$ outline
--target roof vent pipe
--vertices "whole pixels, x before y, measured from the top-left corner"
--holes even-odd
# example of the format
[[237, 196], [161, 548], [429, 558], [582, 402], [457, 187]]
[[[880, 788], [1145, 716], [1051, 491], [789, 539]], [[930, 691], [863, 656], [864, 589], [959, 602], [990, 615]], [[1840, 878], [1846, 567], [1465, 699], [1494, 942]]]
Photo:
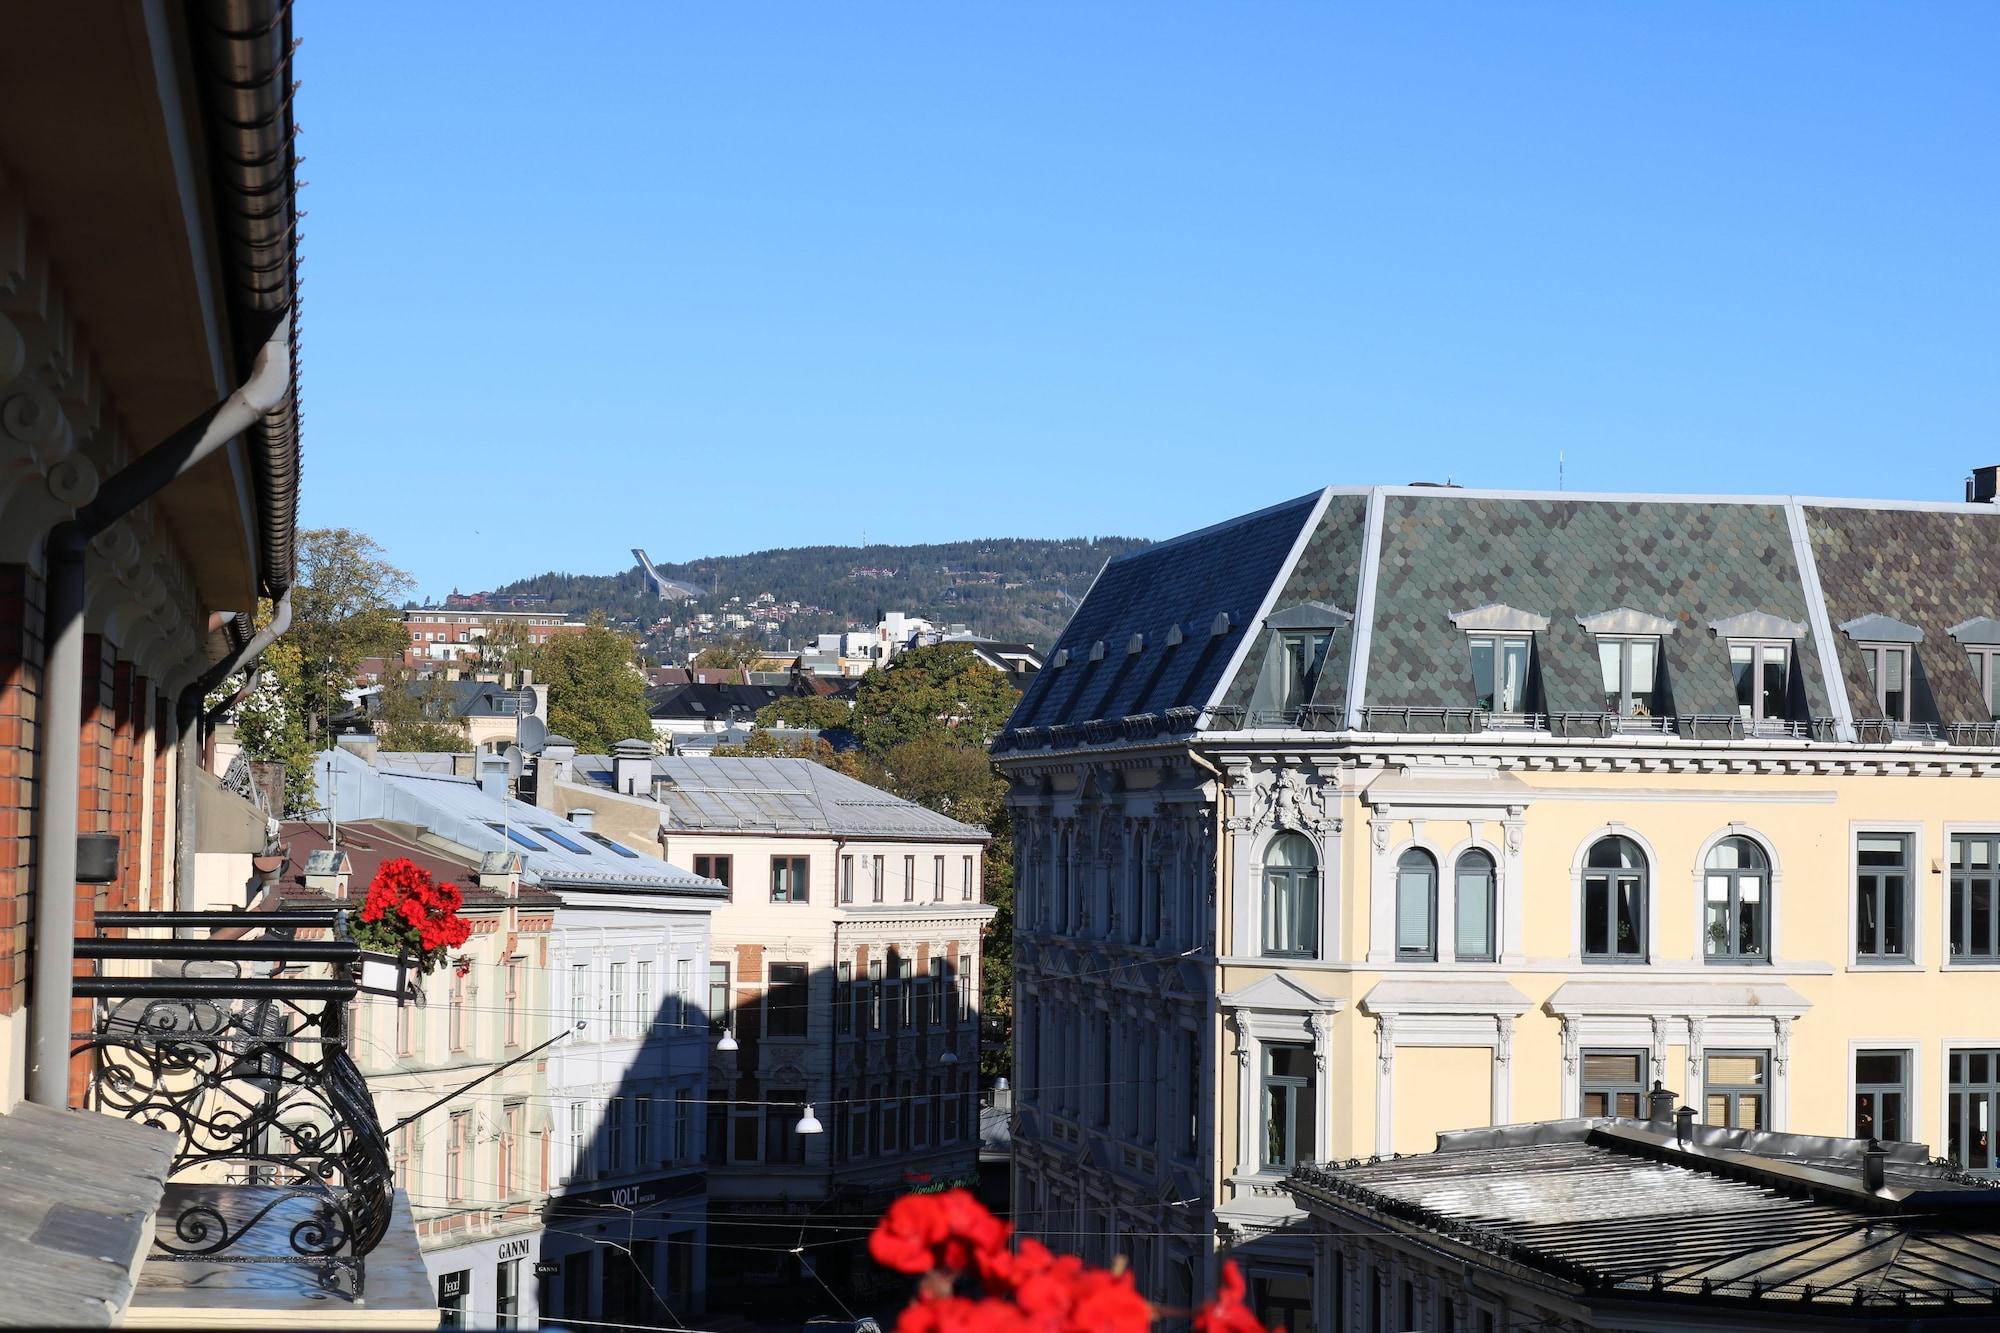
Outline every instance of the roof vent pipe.
[[1674, 1092], [1663, 1088], [1661, 1081], [1655, 1080], [1648, 1096], [1648, 1120], [1653, 1124], [1664, 1126], [1672, 1122], [1674, 1114], [1676, 1096]]
[[478, 756], [478, 779], [481, 789], [487, 796], [499, 800], [506, 800], [509, 775], [508, 761], [503, 755], [488, 753]]
[[1862, 1156], [1862, 1177], [1863, 1187], [1870, 1192], [1878, 1192], [1886, 1187], [1886, 1164], [1889, 1154], [1879, 1140], [1871, 1138]]

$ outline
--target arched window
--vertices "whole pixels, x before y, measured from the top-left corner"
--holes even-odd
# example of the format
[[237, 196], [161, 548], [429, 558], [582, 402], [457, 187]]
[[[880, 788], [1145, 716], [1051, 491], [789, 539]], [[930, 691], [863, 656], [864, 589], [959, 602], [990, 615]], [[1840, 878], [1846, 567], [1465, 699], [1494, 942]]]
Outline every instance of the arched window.
[[1646, 926], [1649, 868], [1644, 854], [1635, 841], [1619, 835], [1601, 839], [1589, 849], [1582, 880], [1583, 908], [1583, 958], [1588, 961], [1641, 961], [1647, 954]]
[[1287, 832], [1274, 839], [1264, 854], [1263, 955], [1285, 957], [1310, 957], [1316, 953], [1319, 886], [1317, 855], [1311, 842], [1302, 835]]
[[1404, 960], [1432, 960], [1436, 958], [1436, 911], [1437, 865], [1430, 853], [1419, 848], [1410, 848], [1398, 860], [1396, 888], [1396, 956]]
[[1710, 959], [1764, 961], [1768, 958], [1769, 866], [1764, 850], [1752, 839], [1734, 835], [1718, 842], [1708, 855], [1704, 868], [1704, 932], [1706, 956]]
[[1463, 852], [1455, 865], [1455, 958], [1461, 961], [1492, 961], [1496, 956], [1495, 929], [1495, 862], [1489, 853], [1477, 848]]

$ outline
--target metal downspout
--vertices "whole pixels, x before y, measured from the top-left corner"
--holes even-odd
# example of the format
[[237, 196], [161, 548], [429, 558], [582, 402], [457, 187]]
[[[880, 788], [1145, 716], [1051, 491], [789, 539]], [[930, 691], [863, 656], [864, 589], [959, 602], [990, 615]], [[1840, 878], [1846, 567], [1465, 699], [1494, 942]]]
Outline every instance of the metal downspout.
[[242, 700], [257, 684], [253, 675], [231, 699], [204, 716], [201, 706], [208, 693], [228, 677], [251, 666], [291, 626], [291, 592], [289, 588], [278, 601], [270, 624], [228, 657], [215, 664], [181, 691], [176, 702], [176, 735], [180, 750], [176, 776], [178, 818], [175, 823], [174, 858], [177, 910], [192, 910], [193, 856], [199, 837], [197, 807], [191, 799], [194, 769], [206, 766], [206, 736], [212, 733], [221, 713]]
[[76, 845], [78, 826], [86, 550], [91, 540], [258, 421], [286, 396], [290, 383], [289, 319], [280, 311], [244, 385], [109, 478], [73, 518], [53, 527], [46, 540], [47, 586], [43, 715], [46, 740], [39, 762], [41, 798], [37, 835], [30, 1038], [26, 1091], [31, 1102], [61, 1108], [68, 1104], [71, 987], [76, 919]]

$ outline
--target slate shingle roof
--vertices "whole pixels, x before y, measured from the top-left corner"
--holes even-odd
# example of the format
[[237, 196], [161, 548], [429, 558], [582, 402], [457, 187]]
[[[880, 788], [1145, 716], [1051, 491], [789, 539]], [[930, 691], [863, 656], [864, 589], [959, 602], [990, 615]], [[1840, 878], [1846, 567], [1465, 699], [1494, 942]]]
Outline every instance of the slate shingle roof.
[[[1473, 703], [1469, 651], [1454, 614], [1500, 603], [1549, 619], [1535, 639], [1541, 713], [1603, 713], [1597, 646], [1578, 619], [1624, 608], [1673, 623], [1662, 645], [1666, 710], [1678, 717], [1735, 717], [1738, 703], [1728, 649], [1710, 623], [1753, 612], [1806, 627], [1794, 640], [1794, 684], [1818, 739], [1831, 739], [1839, 716], [1879, 717], [1860, 653], [1836, 626], [1877, 613], [1920, 627], [1915, 721], [1991, 722], [1952, 626], [1980, 617], [2000, 616], [2000, 507], [1816, 502], [1777, 497], [1583, 496], [1382, 487], [1374, 493], [1308, 495], [1108, 563], [1017, 708], [995, 749], [1058, 748], [1173, 730], [1243, 726], [1264, 660], [1268, 629], [1253, 618], [1315, 601], [1369, 618], [1337, 633], [1313, 700], [1313, 726], [1339, 728], [1348, 709], [1466, 709]], [[1360, 700], [1347, 699], [1351, 657], [1364, 632], [1369, 645]], [[1371, 498], [1381, 506], [1379, 559], [1369, 564], [1367, 518]], [[1799, 539], [1809, 545], [1823, 604], [1801, 564]], [[1165, 727], [1137, 731], [1124, 719], [1158, 717], [1174, 709]], [[1326, 508], [1301, 546], [1301, 529], [1322, 497]], [[1207, 633], [1219, 612], [1229, 615], [1226, 635]], [[1183, 642], [1169, 648], [1167, 630], [1177, 627]]]
[[[1367, 495], [1334, 495], [1272, 606], [1274, 613], [1309, 602], [1325, 603], [1353, 615], [1357, 607], [1365, 531]], [[1311, 704], [1331, 710], [1344, 710], [1347, 704], [1347, 684], [1354, 636], [1351, 631], [1334, 634]], [[1244, 666], [1231, 682], [1222, 702], [1227, 706], [1248, 707], [1255, 685], [1269, 631], [1261, 629]]]
[[[1473, 701], [1465, 635], [1449, 617], [1496, 602], [1549, 617], [1549, 627], [1536, 637], [1543, 712], [1597, 712], [1603, 705], [1594, 639], [1577, 624], [1577, 617], [1625, 607], [1672, 620], [1678, 627], [1662, 644], [1667, 682], [1676, 714], [1731, 715], [1737, 708], [1728, 650], [1708, 628], [1712, 620], [1755, 610], [1802, 622], [1809, 618], [1806, 597], [1782, 504], [1498, 499], [1441, 494], [1386, 497], [1365, 699], [1370, 706], [1467, 706]], [[1827, 716], [1828, 702], [1817, 654], [1808, 638], [1798, 648], [1808, 706], [1815, 717]]]
[[[1107, 564], [1010, 718], [1009, 729], [1110, 720], [1207, 704], [1284, 567], [1321, 494], [1315, 493], [1117, 558]], [[1219, 613], [1229, 616], [1225, 634], [1210, 633]], [[1140, 652], [1127, 652], [1133, 635], [1143, 636]], [[1104, 643], [1102, 660], [1090, 660], [1094, 643]], [[1176, 646], [1167, 642], [1175, 626], [1183, 638]]]
[[1965, 653], [1950, 635], [1950, 628], [1977, 617], [2000, 617], [2000, 517], [1978, 512], [1807, 506], [1806, 517], [1841, 668], [1856, 717], [1881, 717], [1860, 650], [1837, 626], [1870, 614], [1884, 614], [1922, 629], [1925, 637], [1913, 653], [1918, 688], [1913, 698], [1913, 719], [1948, 723], [1991, 721]]

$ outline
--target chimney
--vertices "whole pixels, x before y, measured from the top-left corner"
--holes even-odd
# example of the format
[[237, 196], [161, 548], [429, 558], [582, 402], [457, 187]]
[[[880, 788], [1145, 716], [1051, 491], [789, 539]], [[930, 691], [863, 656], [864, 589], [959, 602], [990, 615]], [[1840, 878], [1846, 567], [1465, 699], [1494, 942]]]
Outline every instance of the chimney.
[[307, 888], [324, 893], [336, 899], [348, 898], [352, 864], [346, 852], [332, 849], [320, 849], [309, 854], [304, 871], [304, 881]]
[[1886, 1187], [1886, 1165], [1889, 1154], [1879, 1140], [1871, 1138], [1862, 1157], [1862, 1181], [1864, 1189], [1874, 1193]]
[[536, 759], [535, 805], [552, 810], [555, 806], [555, 788], [558, 783], [574, 781], [572, 764], [576, 754], [576, 745], [561, 735], [550, 735], [545, 742], [542, 752]]
[[1965, 502], [1991, 504], [1996, 502], [1996, 492], [2000, 492], [2000, 464], [1973, 468], [1966, 482]]
[[568, 819], [578, 830], [588, 832], [593, 828], [594, 818], [594, 811], [588, 808], [576, 808], [569, 812]]
[[614, 790], [620, 794], [646, 796], [651, 796], [653, 749], [651, 741], [635, 738], [618, 742], [613, 746]]
[[521, 860], [514, 852], [506, 850], [486, 851], [482, 856], [478, 877], [480, 888], [511, 898], [519, 897]]
[[1655, 1080], [1651, 1091], [1648, 1096], [1648, 1120], [1653, 1124], [1664, 1127], [1672, 1122], [1674, 1114], [1676, 1097], [1675, 1093], [1669, 1090], [1665, 1090], [1659, 1080]]
[[507, 759], [501, 754], [480, 754], [477, 760], [477, 772], [479, 785], [488, 796], [503, 801], [508, 796], [509, 767]]

